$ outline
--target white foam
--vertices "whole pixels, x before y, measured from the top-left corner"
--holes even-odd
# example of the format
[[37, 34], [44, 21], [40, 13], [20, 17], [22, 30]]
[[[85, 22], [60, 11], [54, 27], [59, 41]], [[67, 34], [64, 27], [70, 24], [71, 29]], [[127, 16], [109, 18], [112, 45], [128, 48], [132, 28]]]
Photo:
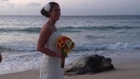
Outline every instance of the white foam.
[[3, 60], [1, 64], [0, 65], [0, 74], [14, 73], [17, 72], [25, 71], [31, 69], [39, 68], [40, 64], [41, 60], [40, 62], [41, 58], [41, 54], [37, 53], [33, 52], [35, 53], [24, 53], [18, 54], [16, 53], [11, 55], [9, 54], [10, 55], [6, 54], [4, 55], [5, 54], [1, 54], [3, 55]]

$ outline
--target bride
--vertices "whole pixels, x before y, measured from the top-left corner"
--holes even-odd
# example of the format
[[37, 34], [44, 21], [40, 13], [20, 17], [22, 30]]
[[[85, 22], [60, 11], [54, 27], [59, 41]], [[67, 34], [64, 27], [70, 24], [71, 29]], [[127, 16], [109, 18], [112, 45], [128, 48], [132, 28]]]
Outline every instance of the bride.
[[62, 54], [60, 54], [62, 53], [57, 51], [56, 43], [56, 39], [60, 36], [61, 36], [61, 33], [58, 32], [56, 27], [55, 26], [56, 21], [59, 20], [60, 14], [61, 14], [59, 4], [55, 2], [51, 2], [47, 4], [42, 8], [41, 13], [44, 16], [48, 18], [48, 21], [42, 26], [39, 37], [37, 47], [38, 51], [39, 51], [44, 54], [42, 59], [42, 63], [40, 71], [40, 75], [39, 79], [64, 79], [64, 74], [63, 76], [64, 72], [62, 67], [61, 69], [61, 59], [63, 59], [64, 58]]

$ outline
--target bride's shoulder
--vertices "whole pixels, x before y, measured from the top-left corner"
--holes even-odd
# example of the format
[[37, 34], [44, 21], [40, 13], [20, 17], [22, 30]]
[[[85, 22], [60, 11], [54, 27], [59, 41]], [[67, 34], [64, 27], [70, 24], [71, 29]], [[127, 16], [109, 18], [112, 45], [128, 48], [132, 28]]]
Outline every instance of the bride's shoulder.
[[46, 23], [45, 23], [42, 28], [45, 29], [51, 29], [50, 26], [50, 24]]
[[41, 31], [45, 32], [49, 32], [52, 33], [52, 29], [51, 29], [49, 24], [46, 23], [42, 26]]

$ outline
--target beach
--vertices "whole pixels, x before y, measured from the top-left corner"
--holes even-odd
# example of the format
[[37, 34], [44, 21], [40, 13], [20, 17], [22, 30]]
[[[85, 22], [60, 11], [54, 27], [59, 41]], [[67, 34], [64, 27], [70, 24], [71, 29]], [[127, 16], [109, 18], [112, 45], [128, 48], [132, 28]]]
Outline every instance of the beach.
[[[140, 17], [139, 15], [123, 16], [113, 16], [110, 15], [106, 16], [64, 16], [60, 17], [60, 19], [56, 24], [58, 31], [62, 33], [62, 35], [70, 37], [74, 42], [75, 44], [75, 48], [71, 50], [71, 51], [67, 58], [66, 57], [66, 61], [65, 65], [68, 65], [77, 58], [84, 55], [88, 55], [97, 54], [112, 58], [117, 58], [119, 57], [124, 58], [128, 57], [129, 58], [139, 58], [140, 56], [140, 25]], [[26, 16], [18, 15], [12, 16], [0, 16], [0, 50], [3, 57], [3, 60], [1, 64], [0, 62], [0, 74], [6, 74], [24, 71], [29, 70], [31, 70], [35, 68], [39, 68], [41, 63], [42, 57], [43, 54], [37, 50], [36, 46], [37, 46], [38, 37], [42, 26], [46, 21], [46, 19], [41, 16]]]
[[[116, 69], [111, 71], [103, 72], [91, 75], [79, 75], [68, 77], [70, 76], [65, 76], [65, 79], [120, 79], [140, 79], [140, 61], [139, 63], [140, 57], [140, 15], [103, 15], [105, 16], [100, 15], [98, 16], [61, 16], [60, 19], [56, 24], [57, 30], [63, 34], [61, 35], [64, 35], [70, 37], [75, 43], [75, 48], [71, 50], [71, 51], [66, 59], [65, 64], [66, 65], [70, 65], [70, 63], [80, 56], [97, 54], [102, 55], [106, 57], [109, 57], [114, 61], [112, 62]], [[0, 18], [1, 22], [0, 23], [0, 49], [3, 59], [3, 60], [0, 64], [0, 79], [39, 79], [39, 68], [41, 65], [42, 58], [43, 54], [36, 49], [39, 34], [42, 26], [46, 21], [47, 19], [39, 15], [32, 16], [18, 15], [7, 15], [5, 16], [1, 15]]]
[[[138, 61], [134, 61], [136, 62], [127, 62], [115, 63], [114, 65], [116, 69], [114, 70], [107, 71], [94, 74], [90, 75], [89, 74], [83, 75], [79, 75], [69, 76], [65, 75], [65, 79], [139, 79], [140, 77], [140, 62]], [[29, 71], [25, 71], [16, 73], [6, 74], [0, 75], [0, 79], [39, 79], [39, 70], [27, 70]]]

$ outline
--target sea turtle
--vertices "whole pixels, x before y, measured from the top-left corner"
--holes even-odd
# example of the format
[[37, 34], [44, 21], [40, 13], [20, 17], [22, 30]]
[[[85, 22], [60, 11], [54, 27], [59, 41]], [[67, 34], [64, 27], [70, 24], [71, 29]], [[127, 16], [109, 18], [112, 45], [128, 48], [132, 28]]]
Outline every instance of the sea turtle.
[[91, 73], [95, 73], [108, 70], [115, 69], [113, 65], [111, 64], [112, 60], [111, 58], [105, 58], [104, 56], [96, 54], [93, 55], [83, 56], [76, 59], [69, 65], [73, 66], [69, 69], [65, 71], [65, 75], [72, 74], [82, 74]]

